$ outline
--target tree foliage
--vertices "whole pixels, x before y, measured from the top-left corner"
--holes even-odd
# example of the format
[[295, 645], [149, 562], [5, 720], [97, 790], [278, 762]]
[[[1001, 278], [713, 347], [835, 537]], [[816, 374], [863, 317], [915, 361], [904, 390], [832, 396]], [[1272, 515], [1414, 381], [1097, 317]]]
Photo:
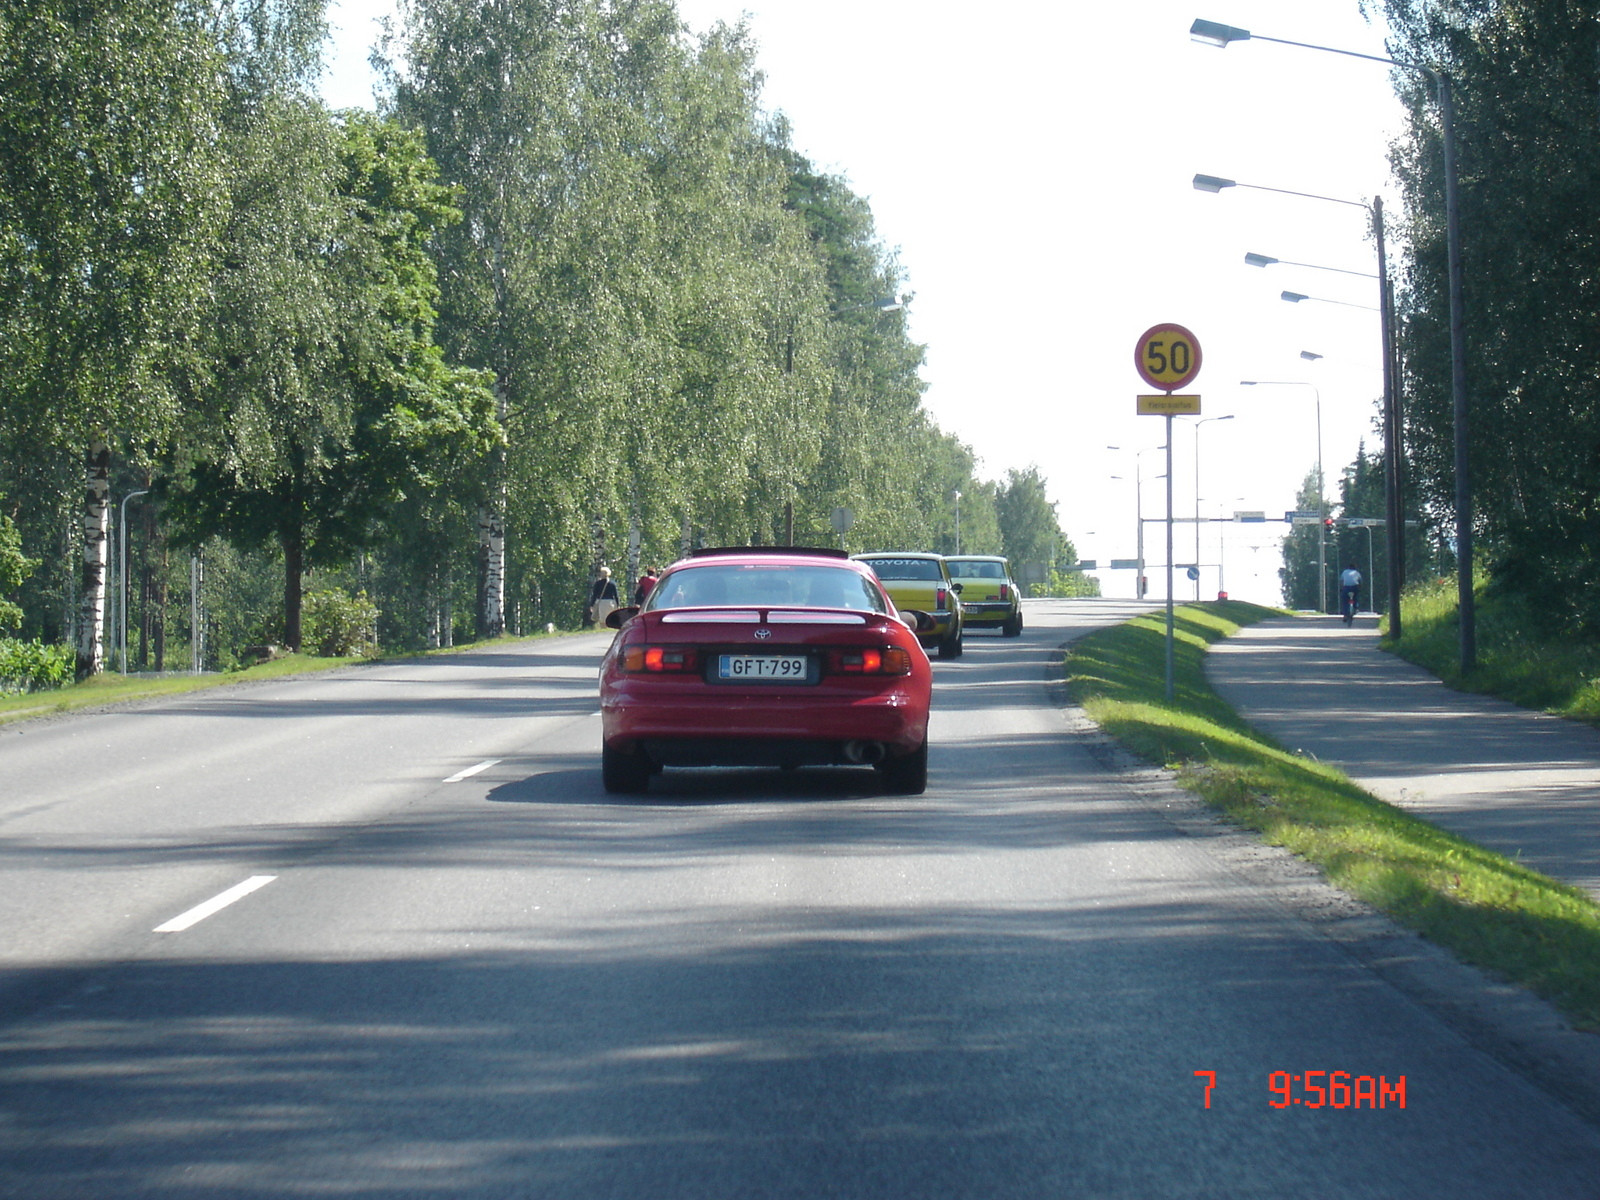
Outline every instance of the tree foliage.
[[1061, 532], [1054, 504], [1048, 500], [1045, 480], [1036, 465], [1024, 471], [1009, 470], [1006, 482], [999, 489], [996, 505], [1005, 555], [1020, 569], [1027, 565], [1042, 568], [1037, 581], [1044, 581], [1047, 571], [1063, 561], [1076, 561], [1076, 552]]
[[[0, 484], [19, 499], [18, 531], [41, 559], [72, 553], [85, 534], [71, 504], [85, 451], [94, 450], [99, 519], [131, 490], [156, 492], [159, 534], [198, 553], [193, 562], [152, 554], [143, 607], [180, 595], [215, 608], [188, 631], [193, 647], [214, 636], [208, 660], [227, 662], [246, 643], [300, 642], [300, 592], [365, 594], [382, 640], [410, 647], [572, 618], [597, 566], [613, 565], [621, 582], [698, 544], [764, 542], [1009, 553], [1050, 570], [1069, 553], [1036, 468], [999, 483], [979, 478], [972, 450], [939, 429], [922, 406], [922, 348], [907, 333], [904, 274], [862, 197], [793, 150], [785, 120], [763, 112], [753, 46], [742, 25], [690, 37], [669, 0], [407, 0], [390, 44], [382, 115], [328, 112], [313, 95], [324, 28], [322, 0], [119, 0], [101, 5], [0, 1], [0, 265], [17, 285], [0, 297], [0, 363], [12, 395], [0, 433]], [[76, 586], [54, 567], [40, 573], [56, 594], [22, 594], [25, 628], [61, 627]], [[854, 516], [848, 534], [833, 530], [838, 509]]]
[[110, 443], [136, 449], [169, 433], [187, 382], [201, 365], [192, 351], [209, 278], [223, 187], [214, 129], [223, 62], [196, 11], [177, 0], [113, 0], [92, 5], [66, 0], [0, 1], [0, 367], [7, 389], [0, 448], [21, 458], [62, 456], [69, 447], [88, 468], [81, 510], [82, 560], [77, 669], [80, 678], [100, 670], [106, 585]]
[[13, 628], [21, 623], [24, 610], [10, 599], [21, 586], [23, 582], [39, 566], [39, 561], [25, 556], [22, 552], [21, 537], [13, 521], [4, 513], [0, 511], [0, 633]]
[[300, 646], [300, 580], [305, 569], [341, 565], [378, 539], [409, 489], [437, 488], [453, 446], [487, 447], [497, 439], [487, 389], [474, 371], [447, 366], [432, 337], [437, 291], [429, 245], [435, 230], [459, 217], [416, 135], [358, 112], [330, 122], [314, 104], [277, 108], [243, 140], [255, 168], [239, 200], [232, 290], [225, 294], [218, 327], [229, 350], [206, 421], [169, 483], [170, 515], [190, 543], [218, 534], [243, 547], [276, 544], [285, 561], [285, 645]]
[[[1600, 635], [1600, 398], [1595, 368], [1600, 343], [1600, 161], [1595, 158], [1600, 32], [1591, 4], [1568, 0], [1384, 0], [1396, 57], [1444, 69], [1454, 81], [1466, 301], [1471, 485], [1477, 536], [1496, 585], [1521, 602], [1550, 630]], [[1452, 516], [1454, 486], [1441, 148], [1437, 101], [1423, 78], [1404, 72], [1396, 79], [1412, 113], [1408, 132], [1394, 151], [1406, 201], [1408, 253], [1401, 304], [1408, 480], [1438, 526]]]

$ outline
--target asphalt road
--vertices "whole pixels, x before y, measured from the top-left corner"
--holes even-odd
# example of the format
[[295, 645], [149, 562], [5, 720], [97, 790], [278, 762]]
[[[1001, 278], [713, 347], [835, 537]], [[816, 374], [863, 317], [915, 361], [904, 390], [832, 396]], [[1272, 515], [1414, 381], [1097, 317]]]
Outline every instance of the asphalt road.
[[[1034, 602], [1022, 639], [974, 636], [963, 659], [937, 662], [930, 790], [922, 797], [882, 797], [869, 770], [669, 771], [626, 803], [601, 791], [594, 676], [605, 637], [592, 635], [351, 671], [0, 731], [0, 1196], [907, 1197], [1600, 1196], [1600, 1131], [1301, 914], [1303, 896], [1198, 835], [1143, 777], [1109, 771], [1051, 688], [1061, 644], [1128, 611], [1114, 602]], [[167, 923], [248, 880], [255, 890], [178, 930]], [[1288, 1107], [1273, 1107], [1276, 1072], [1295, 1076]]]

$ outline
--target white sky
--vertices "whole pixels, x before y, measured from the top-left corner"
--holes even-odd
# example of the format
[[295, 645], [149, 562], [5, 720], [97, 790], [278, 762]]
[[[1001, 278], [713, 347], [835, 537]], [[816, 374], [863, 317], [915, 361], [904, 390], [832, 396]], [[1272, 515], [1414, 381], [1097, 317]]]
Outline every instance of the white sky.
[[[898, 251], [908, 282], [911, 335], [927, 345], [926, 405], [940, 426], [975, 449], [984, 479], [1037, 464], [1081, 557], [1098, 560], [1106, 595], [1132, 595], [1133, 572], [1104, 570], [1110, 559], [1135, 557], [1135, 450], [1162, 444], [1164, 418], [1135, 416], [1135, 349], [1141, 332], [1162, 321], [1186, 325], [1201, 345], [1202, 417], [1234, 416], [1200, 431], [1200, 514], [1258, 510], [1280, 519], [1317, 458], [1317, 403], [1329, 497], [1362, 438], [1377, 450], [1372, 424], [1381, 388], [1378, 315], [1375, 281], [1316, 269], [1245, 266], [1244, 253], [1367, 273], [1377, 270], [1363, 212], [1356, 208], [1236, 188], [1212, 196], [1191, 188], [1195, 172], [1271, 187], [1399, 207], [1385, 155], [1402, 116], [1384, 65], [1255, 40], [1217, 49], [1191, 42], [1187, 30], [1197, 16], [1267, 36], [1383, 56], [1382, 32], [1364, 21], [1356, 0], [1120, 0], [1094, 8], [1067, 0], [1016, 0], [975, 13], [915, 0], [677, 0], [692, 30], [748, 13], [766, 80], [764, 106], [788, 114], [797, 148], [870, 200], [881, 240]], [[1219, 556], [1231, 596], [1277, 604], [1282, 523], [1202, 527], [1202, 595], [1216, 594]], [[372, 104], [365, 58], [391, 0], [332, 0], [334, 43], [325, 98], [335, 106]], [[1174, 421], [1175, 516], [1194, 517], [1196, 492], [1193, 418]], [[1162, 452], [1142, 456], [1145, 518], [1165, 515]], [[1194, 561], [1194, 524], [1177, 525], [1175, 561]], [[1163, 563], [1164, 528], [1146, 525], [1146, 563]], [[1242, 379], [1302, 381], [1313, 386], [1239, 387]], [[1285, 288], [1321, 299], [1292, 305], [1278, 298]], [[1150, 568], [1151, 596], [1164, 596], [1164, 571]], [[1180, 570], [1176, 597], [1195, 595]]]

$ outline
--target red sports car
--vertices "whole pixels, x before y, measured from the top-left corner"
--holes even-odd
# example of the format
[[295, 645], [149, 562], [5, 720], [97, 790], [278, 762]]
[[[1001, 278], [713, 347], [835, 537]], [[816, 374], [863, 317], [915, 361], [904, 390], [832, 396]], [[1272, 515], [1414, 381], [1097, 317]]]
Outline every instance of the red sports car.
[[920, 795], [926, 788], [931, 668], [916, 631], [932, 622], [927, 613], [898, 613], [871, 569], [831, 550], [743, 547], [702, 550], [666, 569], [642, 608], [620, 608], [607, 619], [619, 631], [601, 665], [600, 694], [603, 725], [602, 779], [608, 792], [635, 793], [646, 790], [650, 776], [665, 766], [779, 766], [871, 764], [891, 792]]

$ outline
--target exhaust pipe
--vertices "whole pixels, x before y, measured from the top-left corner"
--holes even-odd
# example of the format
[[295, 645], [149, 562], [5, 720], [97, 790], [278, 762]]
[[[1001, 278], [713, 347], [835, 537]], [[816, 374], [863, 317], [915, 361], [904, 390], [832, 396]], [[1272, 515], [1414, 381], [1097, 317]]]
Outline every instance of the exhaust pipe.
[[851, 740], [844, 743], [843, 750], [845, 758], [851, 763], [864, 764], [875, 764], [885, 759], [886, 751], [884, 745], [880, 742], [856, 740]]

